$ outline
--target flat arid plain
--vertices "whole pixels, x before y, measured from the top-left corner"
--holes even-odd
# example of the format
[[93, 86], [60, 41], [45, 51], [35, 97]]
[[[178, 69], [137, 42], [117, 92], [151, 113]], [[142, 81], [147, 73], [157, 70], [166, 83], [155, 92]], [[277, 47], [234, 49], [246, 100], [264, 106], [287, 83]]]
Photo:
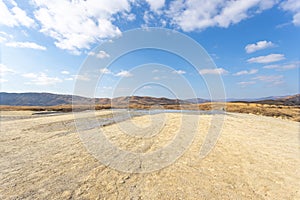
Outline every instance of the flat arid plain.
[[[299, 122], [290, 120], [250, 114], [228, 113], [194, 115], [187, 113], [162, 113], [138, 116], [116, 123], [100, 127], [94, 127], [95, 130], [101, 129], [110, 141], [121, 148], [130, 151], [141, 153], [148, 153], [162, 147], [172, 140], [183, 125], [182, 117], [193, 120], [197, 118], [196, 134], [191, 144], [182, 155], [172, 164], [159, 170], [148, 173], [137, 173], [121, 172], [98, 161], [85, 147], [76, 128], [73, 113], [58, 113], [38, 115], [32, 115], [34, 111], [1, 111], [0, 162], [0, 199], [300, 199], [300, 157]], [[206, 157], [200, 159], [199, 152], [210, 127], [214, 125], [213, 117], [224, 117], [224, 122], [217, 143]], [[140, 127], [155, 126], [153, 120], [164, 117], [164, 123], [158, 134], [151, 137], [134, 137], [123, 132], [129, 123]], [[100, 120], [111, 117], [110, 110], [96, 112], [96, 118]], [[148, 167], [142, 163], [140, 167]]]

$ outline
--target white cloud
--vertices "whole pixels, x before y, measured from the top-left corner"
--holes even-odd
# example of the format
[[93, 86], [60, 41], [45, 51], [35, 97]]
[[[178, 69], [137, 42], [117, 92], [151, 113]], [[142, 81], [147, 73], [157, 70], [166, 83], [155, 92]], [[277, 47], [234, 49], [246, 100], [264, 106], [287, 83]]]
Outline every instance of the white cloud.
[[109, 69], [105, 68], [101, 69], [100, 68], [100, 72], [103, 74], [112, 74], [112, 73]]
[[62, 73], [61, 74], [67, 75], [71, 73], [70, 72], [65, 70], [60, 72]]
[[97, 53], [93, 52], [89, 52], [88, 55], [91, 56], [95, 56], [100, 59], [102, 59], [110, 57], [110, 55], [104, 51], [100, 51]]
[[247, 18], [264, 10], [272, 7], [276, 4], [277, 0], [251, 0], [247, 1], [243, 0], [227, 1], [221, 0], [207, 1], [191, 0], [187, 1], [179, 0], [170, 3], [169, 11], [165, 11], [171, 20], [173, 24], [179, 26], [182, 30], [187, 31], [202, 30], [207, 28], [216, 26], [221, 27], [227, 27], [231, 25], [231, 24], [235, 24]]
[[12, 69], [3, 64], [0, 63], [0, 74], [1, 76], [7, 73], [14, 73], [16, 72]]
[[256, 83], [255, 81], [246, 81], [244, 82], [238, 82], [237, 84], [243, 87], [245, 87], [249, 85], [252, 85]]
[[136, 19], [136, 15], [132, 13], [128, 14], [124, 17], [126, 17], [128, 21], [134, 21]]
[[283, 76], [281, 75], [265, 75], [260, 76], [257, 76], [252, 79], [254, 80], [258, 80], [264, 82], [271, 83], [273, 85], [279, 85], [283, 83], [284, 83], [283, 78]]
[[9, 47], [20, 48], [27, 48], [39, 50], [46, 50], [47, 48], [45, 47], [32, 42], [11, 42], [4, 44]]
[[113, 87], [109, 86], [103, 86], [102, 89], [109, 90], [113, 89]]
[[153, 15], [154, 14], [148, 11], [145, 11], [143, 16], [143, 20], [144, 20], [146, 24], [145, 23], [145, 28], [147, 28], [151, 21], [156, 21], [155, 18], [155, 16]]
[[0, 32], [0, 43], [6, 42], [8, 40], [13, 38], [13, 36], [9, 34], [5, 33], [7, 32], [1, 31]]
[[70, 77], [69, 78], [65, 78], [64, 80], [69, 81], [73, 81], [74, 79]]
[[266, 69], [275, 69], [277, 71], [283, 71], [293, 69], [299, 68], [299, 62], [295, 62], [295, 63], [286, 64], [278, 65], [280, 64], [274, 65], [267, 65], [262, 68]]
[[294, 14], [293, 17], [293, 21], [292, 21], [295, 26], [300, 26], [300, 1], [298, 0], [286, 0], [281, 3], [281, 7], [283, 10], [292, 12]]
[[181, 75], [187, 73], [185, 71], [181, 70], [175, 70], [171, 73], [173, 73]]
[[0, 78], [0, 83], [8, 82], [8, 80], [6, 79]]
[[0, 43], [2, 43], [6, 41], [7, 39], [4, 37], [0, 35]]
[[16, 2], [12, 0], [9, 2], [5, 1], [9, 4], [11, 4], [12, 8], [10, 10], [8, 7], [2, 0], [0, 0], [0, 25], [3, 25], [11, 27], [18, 26], [33, 27], [34, 25], [35, 24], [33, 19], [27, 16], [26, 12], [20, 8], [18, 6]]
[[270, 63], [280, 61], [285, 59], [285, 56], [282, 54], [270, 54], [266, 56], [264, 56], [254, 57], [247, 60], [250, 63], [262, 63], [262, 64], [266, 63]]
[[259, 42], [252, 44], [248, 44], [245, 48], [246, 52], [248, 53], [252, 53], [256, 51], [272, 47], [276, 46], [270, 41], [259, 41]]
[[155, 69], [151, 72], [154, 73], [158, 73], [160, 71], [157, 69]]
[[115, 76], [120, 77], [129, 77], [133, 76], [129, 71], [123, 70], [122, 71], [116, 74], [115, 75]]
[[149, 85], [147, 85], [142, 88], [144, 89], [152, 89], [153, 87]]
[[205, 69], [199, 70], [199, 73], [202, 75], [209, 74], [218, 75], [227, 74], [228, 72], [228, 71], [222, 68], [217, 68], [215, 69]]
[[93, 43], [121, 35], [121, 32], [118, 27], [112, 24], [115, 15], [129, 12], [131, 10], [129, 0], [105, 0], [71, 1], [55, 0], [49, 1], [37, 0], [33, 0], [36, 10], [34, 11], [34, 15], [41, 25], [41, 32], [55, 39], [55, 45], [59, 48], [70, 51], [77, 54], [83, 49], [89, 49]]
[[246, 70], [240, 71], [232, 75], [236, 76], [247, 75], [255, 74], [259, 71], [257, 69], [254, 69], [250, 70]]
[[162, 8], [163, 6], [164, 8], [165, 0], [146, 0], [146, 2], [150, 5], [150, 9], [155, 12]]
[[27, 78], [34, 78], [38, 77], [38, 75], [34, 73], [26, 73], [21, 75], [24, 77]]
[[27, 84], [40, 85], [54, 85], [63, 81], [60, 78], [56, 77], [50, 77], [46, 74], [42, 72], [39, 73], [28, 73], [22, 74], [23, 77], [29, 79], [30, 79], [28, 83], [27, 81]]
[[72, 75], [72, 76], [75, 80], [86, 81], [90, 81], [90, 79], [88, 75]]

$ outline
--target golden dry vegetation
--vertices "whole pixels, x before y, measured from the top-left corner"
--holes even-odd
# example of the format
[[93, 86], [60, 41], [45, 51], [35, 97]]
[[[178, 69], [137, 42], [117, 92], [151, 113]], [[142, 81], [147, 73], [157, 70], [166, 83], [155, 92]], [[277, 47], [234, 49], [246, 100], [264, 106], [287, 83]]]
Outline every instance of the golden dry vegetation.
[[241, 102], [234, 102], [226, 103], [220, 102], [216, 103], [214, 102], [212, 103], [193, 104], [171, 105], [167, 105], [157, 106], [132, 103], [128, 106], [124, 105], [114, 105], [112, 108], [111, 104], [95, 105], [96, 106], [86, 105], [77, 105], [72, 107], [72, 105], [46, 106], [0, 106], [0, 111], [47, 111], [70, 112], [72, 111], [72, 109], [76, 111], [91, 110], [95, 109], [98, 110], [114, 108], [119, 108], [142, 109], [152, 109], [191, 110], [201, 110], [205, 111], [214, 110], [225, 110], [228, 112], [243, 113], [259, 115], [281, 118], [287, 119], [295, 121], [300, 122], [300, 106], [294, 106], [276, 105], [264, 104]]

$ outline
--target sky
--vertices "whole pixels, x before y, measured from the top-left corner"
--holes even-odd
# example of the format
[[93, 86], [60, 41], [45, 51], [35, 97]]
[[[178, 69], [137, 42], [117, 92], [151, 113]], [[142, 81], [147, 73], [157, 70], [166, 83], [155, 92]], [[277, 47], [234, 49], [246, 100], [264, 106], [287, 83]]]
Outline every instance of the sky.
[[[97, 85], [85, 96], [108, 97], [132, 95], [149, 96], [163, 96], [171, 98], [190, 98], [194, 97], [211, 98], [213, 93], [220, 93], [224, 91], [215, 90], [215, 84], [219, 84], [218, 79], [222, 80], [225, 94], [227, 98], [251, 98], [289, 95], [299, 93], [300, 41], [300, 0], [294, 0], [175, 0], [49, 0], [45, 1], [41, 0], [18, 1], [14, 0], [0, 0], [0, 85], [1, 92], [47, 92], [63, 94], [73, 94], [76, 89], [76, 83], [81, 82], [87, 88], [93, 76], [97, 81]], [[105, 60], [113, 57], [110, 52], [101, 49], [101, 45], [117, 42], [120, 38], [125, 37], [127, 32], [134, 29], [146, 30], [150, 27], [164, 28], [177, 31], [191, 38], [201, 46], [214, 63], [215, 68], [206, 68], [205, 65], [197, 68], [183, 58], [171, 52], [148, 48], [133, 51], [121, 56], [109, 65], [104, 67], [100, 64]], [[82, 70], [92, 58], [95, 67], [99, 67], [97, 72], [93, 72], [82, 74]], [[135, 39], [131, 39], [130, 43], [136, 43]], [[215, 95], [217, 99], [223, 95]], [[182, 49], [186, 44], [181, 43]], [[208, 76], [210, 81], [205, 80]], [[199, 57], [199, 61], [204, 58]]]

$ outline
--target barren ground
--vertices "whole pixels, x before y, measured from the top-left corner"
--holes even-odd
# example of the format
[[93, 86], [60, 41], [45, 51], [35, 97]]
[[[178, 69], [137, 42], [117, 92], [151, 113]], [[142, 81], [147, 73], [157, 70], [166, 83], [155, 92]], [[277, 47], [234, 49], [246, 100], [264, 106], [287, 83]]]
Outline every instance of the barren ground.
[[[74, 117], [72, 113], [68, 113], [57, 115], [31, 115], [32, 111], [2, 111], [1, 115], [0, 138], [0, 199], [300, 199], [300, 163], [299, 122], [254, 115], [229, 113], [225, 118], [220, 137], [215, 147], [205, 159], [199, 159], [199, 150], [203, 142], [209, 127], [213, 123], [211, 115], [201, 115], [196, 136], [192, 144], [178, 160], [170, 166], [155, 172], [138, 174], [120, 172], [102, 164], [93, 157], [85, 148], [80, 139], [73, 121]], [[181, 125], [181, 113], [166, 113], [165, 118], [165, 124], [159, 135], [144, 140], [123, 134], [120, 126], [126, 127], [127, 124], [132, 122], [141, 127], [151, 124], [151, 118], [145, 116], [103, 127], [104, 132], [111, 141], [121, 147], [133, 151], [146, 153], [162, 146], [172, 139]], [[110, 111], [97, 111], [98, 117], [104, 118]], [[159, 114], [154, 118], [158, 118], [164, 114]], [[198, 117], [192, 115], [188, 117]]]

